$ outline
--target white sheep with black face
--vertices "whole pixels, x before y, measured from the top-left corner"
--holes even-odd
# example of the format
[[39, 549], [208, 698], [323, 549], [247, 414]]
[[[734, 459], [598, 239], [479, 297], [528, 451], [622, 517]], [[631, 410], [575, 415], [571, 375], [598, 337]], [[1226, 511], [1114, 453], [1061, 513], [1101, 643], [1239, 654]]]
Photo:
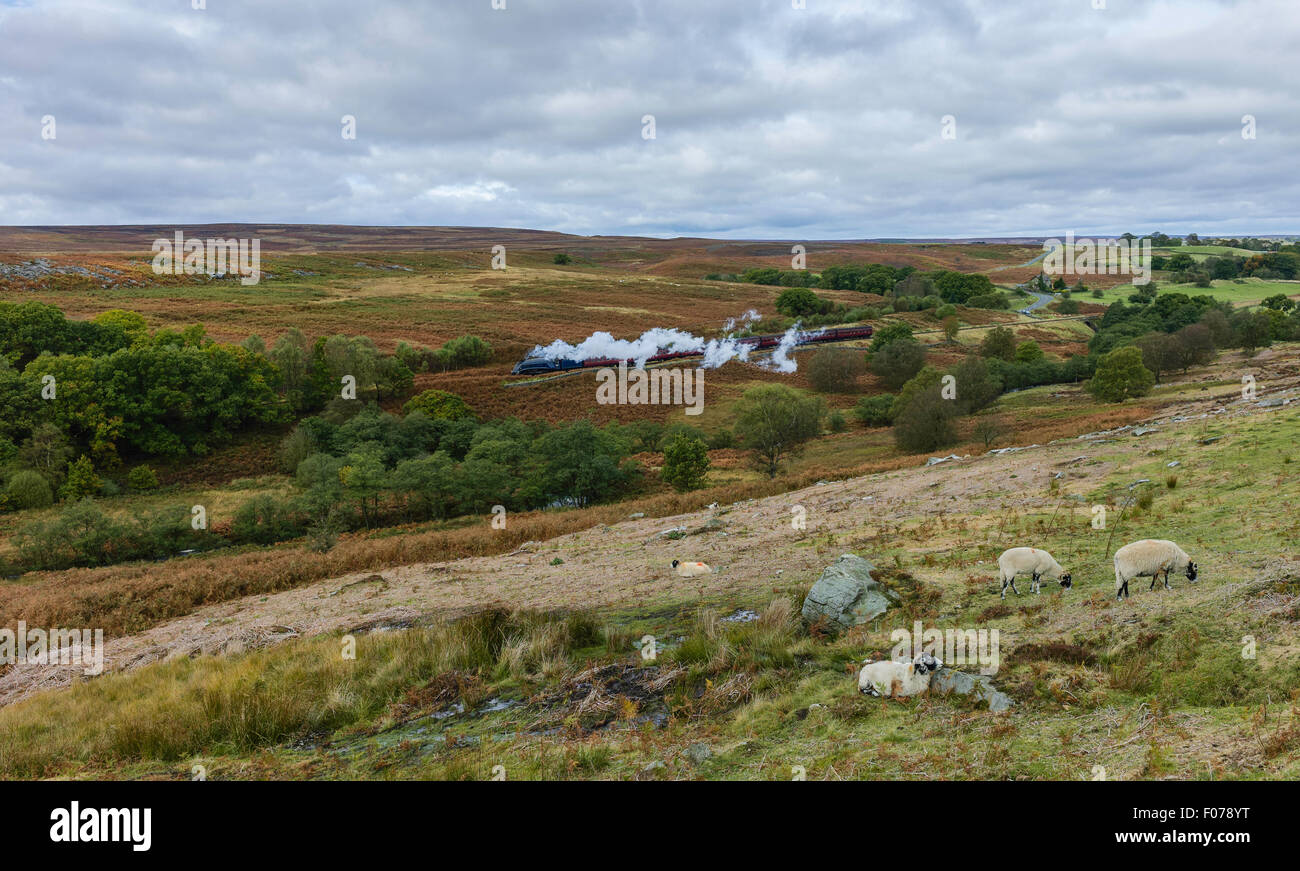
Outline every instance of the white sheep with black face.
[[1156, 581], [1163, 572], [1164, 589], [1171, 589], [1168, 580], [1170, 572], [1182, 573], [1189, 581], [1196, 582], [1198, 575], [1198, 567], [1182, 549], [1172, 541], [1147, 539], [1131, 543], [1120, 548], [1114, 555], [1117, 601], [1129, 595], [1128, 584], [1135, 577], [1152, 577], [1150, 589], [1154, 589]]
[[884, 661], [868, 662], [861, 670], [859, 676], [859, 689], [861, 693], [877, 697], [886, 696], [906, 697], [928, 691], [932, 674], [944, 666], [942, 661], [928, 653], [922, 653], [911, 662]]
[[1018, 597], [1018, 590], [1015, 586], [1015, 577], [1024, 573], [1032, 576], [1032, 592], [1038, 595], [1042, 578], [1056, 579], [1063, 589], [1070, 589], [1072, 585], [1072, 575], [1068, 572], [1045, 550], [1031, 547], [1017, 547], [1006, 550], [998, 559], [1001, 586], [1001, 598], [1004, 598], [1008, 585]]

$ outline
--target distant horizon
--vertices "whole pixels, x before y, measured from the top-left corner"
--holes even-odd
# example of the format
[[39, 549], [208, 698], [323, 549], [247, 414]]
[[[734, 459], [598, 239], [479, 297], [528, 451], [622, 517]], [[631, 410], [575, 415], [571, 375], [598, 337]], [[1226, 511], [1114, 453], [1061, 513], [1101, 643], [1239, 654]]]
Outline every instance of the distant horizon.
[[903, 244], [926, 243], [967, 243], [976, 242], [1012, 244], [1020, 242], [1041, 242], [1071, 233], [1078, 239], [1118, 239], [1128, 232], [1140, 238], [1158, 233], [1181, 240], [1192, 234], [1204, 239], [1256, 239], [1277, 240], [1300, 239], [1300, 231], [1267, 233], [1245, 232], [1202, 233], [1195, 230], [1171, 232], [1160, 229], [1141, 232], [1121, 231], [1066, 230], [1029, 234], [841, 237], [755, 236], [741, 237], [685, 234], [673, 235], [618, 233], [577, 233], [542, 227], [454, 224], [384, 224], [321, 222], [239, 221], [158, 222], [154, 221], [101, 224], [0, 224], [0, 229], [42, 231], [93, 230], [181, 230], [185, 228], [212, 227], [322, 228], [329, 227], [384, 230], [459, 230], [520, 232], [557, 235], [576, 238], [624, 238], [660, 241], [710, 240], [736, 242], [847, 243]]

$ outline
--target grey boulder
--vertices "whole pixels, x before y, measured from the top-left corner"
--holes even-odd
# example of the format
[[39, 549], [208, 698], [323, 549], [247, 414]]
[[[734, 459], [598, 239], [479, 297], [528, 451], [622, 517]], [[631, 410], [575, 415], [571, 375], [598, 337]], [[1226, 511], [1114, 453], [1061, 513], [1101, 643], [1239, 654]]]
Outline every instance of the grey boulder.
[[805, 598], [801, 614], [812, 624], [824, 618], [829, 627], [834, 631], [841, 631], [866, 622], [884, 614], [891, 603], [898, 600], [896, 594], [881, 587], [871, 576], [872, 564], [862, 558], [852, 554], [844, 554], [824, 570]]

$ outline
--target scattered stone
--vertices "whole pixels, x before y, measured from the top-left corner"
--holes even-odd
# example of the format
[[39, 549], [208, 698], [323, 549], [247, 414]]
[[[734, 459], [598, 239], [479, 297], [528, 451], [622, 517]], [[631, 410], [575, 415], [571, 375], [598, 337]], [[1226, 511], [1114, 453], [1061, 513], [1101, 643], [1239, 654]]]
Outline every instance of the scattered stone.
[[629, 515], [629, 519], [640, 519], [645, 517], [645, 512], [637, 512]]
[[987, 701], [989, 710], [995, 712], [1005, 711], [1015, 704], [1011, 698], [994, 687], [989, 677], [982, 675], [972, 675], [943, 667], [931, 677], [930, 688], [932, 692], [945, 693], [954, 693], [967, 696], [973, 695], [978, 699]]
[[833, 630], [838, 631], [869, 621], [885, 613], [892, 601], [897, 602], [897, 595], [881, 587], [870, 574], [874, 567], [870, 562], [853, 554], [844, 554], [824, 570], [807, 595], [802, 608], [802, 616], [811, 623], [824, 619]]
[[711, 749], [707, 744], [701, 743], [695, 743], [686, 749], [685, 755], [690, 762], [694, 765], [699, 766], [712, 757], [713, 754]]
[[1176, 461], [1167, 462], [1167, 468], [1174, 468], [1180, 466], [1180, 461]]
[[1141, 436], [1153, 433], [1157, 433], [1161, 430], [1156, 427], [1140, 427], [1133, 430], [1133, 436]]

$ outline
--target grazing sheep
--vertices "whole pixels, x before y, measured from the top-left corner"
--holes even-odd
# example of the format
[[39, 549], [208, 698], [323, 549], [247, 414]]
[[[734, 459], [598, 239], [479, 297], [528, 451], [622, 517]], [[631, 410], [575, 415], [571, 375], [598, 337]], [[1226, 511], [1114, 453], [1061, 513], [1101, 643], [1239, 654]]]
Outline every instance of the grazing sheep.
[[1019, 574], [1030, 574], [1032, 578], [1032, 592], [1037, 595], [1040, 590], [1040, 580], [1044, 577], [1057, 579], [1062, 588], [1070, 589], [1072, 585], [1072, 576], [1045, 550], [1028, 547], [1015, 547], [1005, 551], [998, 559], [1001, 584], [1001, 598], [1005, 598], [1006, 590], [1009, 584], [1015, 595], [1019, 595], [1014, 583], [1015, 577]]
[[927, 653], [922, 653], [912, 662], [885, 661], [869, 662], [861, 669], [859, 677], [859, 689], [862, 694], [874, 696], [910, 696], [925, 692], [929, 687], [931, 675], [943, 666], [942, 661]]
[[1156, 581], [1163, 571], [1164, 588], [1171, 589], [1168, 580], [1171, 571], [1181, 572], [1192, 582], [1197, 581], [1198, 567], [1182, 549], [1172, 541], [1146, 539], [1128, 544], [1116, 551], [1114, 558], [1117, 601], [1129, 595], [1128, 584], [1133, 578], [1149, 576], [1153, 579], [1149, 589], [1154, 589]]
[[680, 562], [676, 559], [672, 561], [672, 567], [678, 576], [686, 578], [696, 577], [712, 573], [711, 567], [702, 562]]

